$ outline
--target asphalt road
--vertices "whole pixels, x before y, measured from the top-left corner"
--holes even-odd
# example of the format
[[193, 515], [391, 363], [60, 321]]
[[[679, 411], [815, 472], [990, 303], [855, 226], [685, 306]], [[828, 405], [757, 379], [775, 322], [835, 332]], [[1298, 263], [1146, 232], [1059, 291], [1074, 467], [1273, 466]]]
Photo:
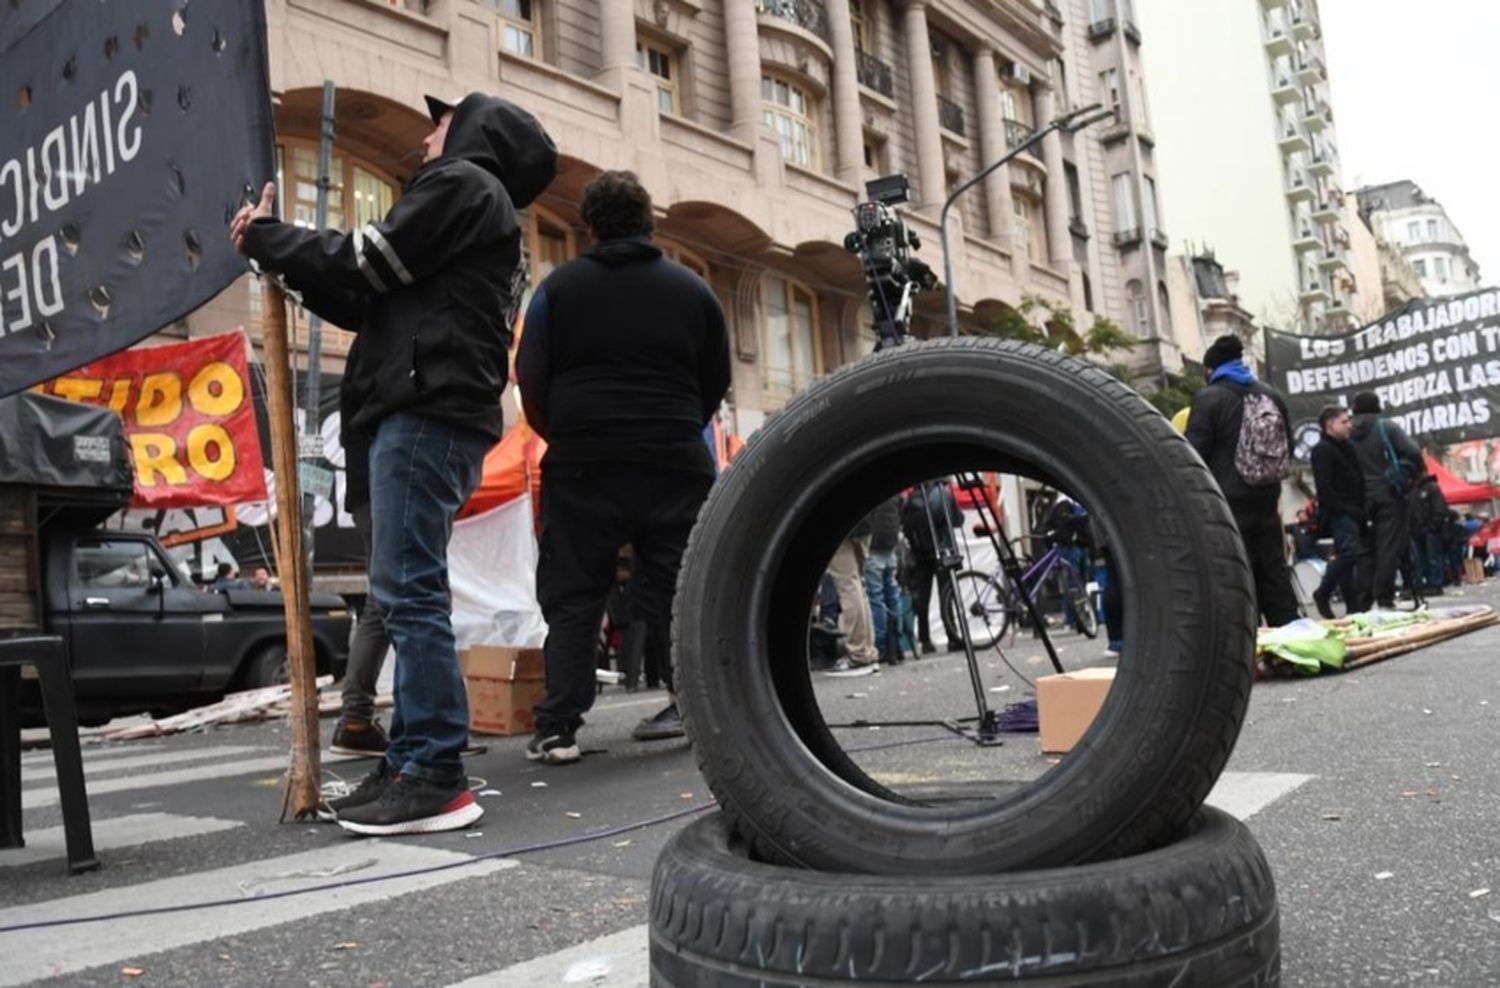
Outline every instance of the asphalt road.
[[[576, 766], [543, 767], [523, 759], [523, 739], [486, 738], [490, 750], [469, 762], [487, 816], [469, 832], [379, 841], [354, 840], [328, 824], [279, 823], [278, 763], [290, 739], [284, 724], [231, 726], [200, 734], [89, 749], [91, 803], [105, 867], [94, 874], [66, 876], [44, 753], [26, 755], [29, 849], [0, 856], [0, 984], [445, 985], [457, 983], [643, 985], [644, 924], [651, 866], [665, 838], [709, 801], [685, 742], [631, 743], [628, 728], [660, 705], [660, 695], [607, 694], [582, 736], [591, 753]], [[1500, 984], [1500, 720], [1500, 628], [1491, 628], [1356, 672], [1313, 680], [1261, 682], [1218, 798], [1248, 820], [1270, 857], [1280, 891], [1286, 985]], [[968, 699], [967, 679], [957, 657], [938, 656], [860, 679], [826, 681], [821, 689], [833, 718], [878, 717], [906, 711], [957, 712]], [[1020, 778], [1048, 770], [1033, 737], [985, 751], [930, 731], [926, 742], [865, 753], [867, 768], [897, 782], [933, 776]], [[201, 908], [104, 922], [13, 930], [20, 924], [193, 904]], [[997, 704], [1019, 696], [1026, 685], [999, 662], [986, 661], [986, 685]], [[1100, 645], [1068, 640], [1065, 662], [1081, 665], [1101, 659]], [[272, 894], [397, 873], [407, 876], [281, 898]], [[919, 733], [861, 729], [850, 744], [920, 738]], [[1022, 642], [1009, 653], [1021, 672], [1037, 672], [1039, 652]], [[334, 762], [327, 770], [354, 779], [363, 763]], [[1461, 598], [1500, 602], [1500, 583]]]

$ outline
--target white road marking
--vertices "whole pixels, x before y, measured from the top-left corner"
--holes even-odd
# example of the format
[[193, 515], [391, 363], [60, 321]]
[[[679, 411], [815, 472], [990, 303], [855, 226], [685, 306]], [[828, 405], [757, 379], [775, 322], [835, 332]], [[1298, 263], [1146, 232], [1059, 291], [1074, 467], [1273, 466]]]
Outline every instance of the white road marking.
[[648, 926], [642, 924], [541, 957], [453, 984], [450, 988], [502, 988], [520, 985], [546, 986], [576, 984], [597, 988], [648, 988], [649, 978]]
[[1290, 773], [1252, 772], [1224, 772], [1207, 798], [1206, 802], [1243, 820], [1247, 820], [1273, 802], [1315, 777], [1311, 775]]
[[[160, 751], [165, 749], [161, 743], [149, 743], [133, 742], [114, 747], [82, 746], [82, 756], [86, 765], [97, 760], [129, 755], [137, 755], [155, 750]], [[22, 757], [23, 768], [28, 766], [42, 764], [54, 764], [54, 752], [50, 747], [26, 752]]]
[[491, 874], [517, 866], [514, 860], [476, 860], [472, 865], [313, 894], [261, 901], [254, 898], [274, 892], [473, 860], [470, 855], [411, 844], [370, 841], [354, 841], [255, 862], [0, 910], [0, 928], [17, 924], [50, 921], [222, 899], [246, 899], [235, 905], [0, 934], [0, 985], [14, 985], [137, 958], [191, 944], [209, 942], [321, 914], [386, 901], [405, 894]]
[[[288, 766], [288, 756], [283, 754], [258, 758], [251, 758], [181, 769], [89, 782], [85, 787], [90, 798], [111, 793], [169, 786], [254, 773], [281, 772]], [[59, 804], [59, 792], [55, 787], [27, 789], [22, 792], [23, 809], [35, 809], [53, 806]], [[354, 760], [351, 756], [325, 755], [320, 759], [323, 765]]]
[[[128, 770], [185, 763], [254, 753], [265, 754], [274, 750], [261, 746], [226, 745], [185, 750], [140, 754], [134, 754], [130, 757], [113, 758], [100, 761], [86, 760], [84, 766], [85, 778], [92, 778]], [[55, 784], [56, 776], [55, 764], [46, 764], [29, 770], [23, 767], [23, 784], [34, 783]]]
[[[143, 813], [94, 821], [91, 827], [95, 852], [100, 853], [161, 841], [202, 835], [243, 826], [243, 821], [156, 813]], [[66, 858], [64, 827], [57, 826], [24, 833], [26, 846], [20, 849], [0, 850], [0, 868], [27, 865], [40, 861]]]

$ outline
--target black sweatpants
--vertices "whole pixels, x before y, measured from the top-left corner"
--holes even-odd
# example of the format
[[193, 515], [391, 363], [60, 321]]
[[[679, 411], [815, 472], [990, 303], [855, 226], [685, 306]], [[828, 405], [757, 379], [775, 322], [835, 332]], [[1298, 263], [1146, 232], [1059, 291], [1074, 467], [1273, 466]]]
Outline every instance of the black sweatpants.
[[1291, 622], [1301, 616], [1291, 581], [1291, 573], [1286, 561], [1282, 523], [1275, 500], [1231, 501], [1230, 507], [1247, 553], [1253, 574], [1259, 611], [1269, 626], [1275, 627]]
[[[932, 589], [935, 582], [938, 588], [940, 601], [947, 602], [952, 596], [946, 571], [940, 570], [936, 557], [913, 553], [912, 577], [913, 585], [909, 589], [912, 594], [919, 642], [926, 647], [932, 645], [929, 624], [929, 615]], [[951, 645], [962, 641], [959, 631], [952, 623], [948, 606], [939, 606], [945, 634]]]
[[1393, 607], [1395, 576], [1409, 547], [1407, 506], [1404, 500], [1377, 497], [1369, 499], [1367, 510], [1369, 520], [1363, 532], [1362, 547], [1359, 567], [1361, 610], [1367, 610], [1377, 604], [1384, 608]]
[[628, 542], [634, 547], [629, 609], [632, 623], [649, 626], [645, 648], [658, 652], [646, 660], [658, 662], [671, 689], [669, 648], [671, 608], [677, 575], [690, 531], [713, 480], [712, 475], [631, 463], [604, 463], [582, 466], [544, 465], [541, 501], [541, 531], [536, 593], [549, 629], [544, 647], [547, 696], [535, 706], [537, 729], [543, 733], [575, 730], [594, 702], [596, 649], [604, 605], [614, 581], [619, 549]]

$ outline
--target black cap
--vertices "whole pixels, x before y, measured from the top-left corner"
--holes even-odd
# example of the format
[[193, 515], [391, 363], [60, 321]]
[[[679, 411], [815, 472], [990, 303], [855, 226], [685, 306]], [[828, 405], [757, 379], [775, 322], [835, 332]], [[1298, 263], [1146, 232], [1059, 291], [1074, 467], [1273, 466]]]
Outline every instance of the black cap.
[[436, 125], [440, 123], [443, 115], [455, 109], [455, 104], [449, 103], [437, 97], [425, 94], [424, 98], [427, 105], [432, 122]]
[[1244, 353], [1244, 345], [1238, 337], [1226, 334], [1216, 339], [1205, 351], [1203, 361], [1205, 367], [1211, 370], [1231, 361], [1241, 359]]
[[1355, 414], [1378, 414], [1381, 410], [1381, 404], [1378, 395], [1372, 392], [1360, 392], [1353, 397], [1352, 410]]

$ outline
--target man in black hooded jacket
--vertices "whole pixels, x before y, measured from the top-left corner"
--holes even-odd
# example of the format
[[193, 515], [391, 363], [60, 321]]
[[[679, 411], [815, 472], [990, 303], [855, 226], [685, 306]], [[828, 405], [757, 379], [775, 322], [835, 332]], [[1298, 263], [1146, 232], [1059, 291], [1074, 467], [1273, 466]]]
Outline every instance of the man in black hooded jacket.
[[396, 650], [395, 699], [387, 756], [351, 794], [330, 804], [341, 827], [357, 833], [381, 835], [446, 830], [467, 826], [483, 814], [467, 787], [460, 754], [467, 743], [468, 711], [451, 622], [446, 550], [454, 517], [477, 483], [485, 454], [502, 433], [500, 397], [508, 375], [508, 350], [524, 277], [518, 213], [548, 186], [556, 171], [556, 147], [534, 116], [506, 101], [474, 92], [455, 106], [427, 98], [435, 129], [425, 140], [425, 162], [386, 217], [349, 233], [307, 230], [272, 218], [275, 185], [267, 184], [259, 206], [243, 209], [230, 226], [234, 245], [268, 271], [278, 273], [312, 311], [358, 334], [349, 355], [340, 395], [342, 427], [368, 446], [372, 535], [370, 584]]
[[[670, 613], [677, 575], [689, 533], [716, 474], [702, 431], [722, 403], [730, 382], [728, 341], [722, 309], [712, 289], [692, 271], [668, 259], [650, 240], [654, 222], [650, 196], [631, 172], [606, 171], [589, 184], [579, 209], [596, 243], [591, 250], [550, 273], [529, 303], [517, 357], [517, 378], [528, 422], [549, 444], [543, 462], [537, 596], [548, 625], [545, 653], [547, 696], [535, 706], [536, 732], [526, 751], [529, 759], [555, 764], [577, 761], [581, 753], [575, 736], [594, 700], [596, 639], [618, 551], [627, 542], [633, 546], [631, 618], [648, 626], [646, 642], [671, 685], [669, 670]], [[675, 701], [635, 728], [636, 740], [666, 739], [684, 733]]]
[[1374, 606], [1384, 609], [1393, 609], [1395, 576], [1409, 548], [1408, 536], [1407, 497], [1424, 468], [1421, 450], [1395, 422], [1381, 418], [1380, 398], [1373, 391], [1355, 394], [1352, 404], [1353, 424], [1350, 440], [1363, 470], [1367, 522], [1359, 571], [1362, 611]]

